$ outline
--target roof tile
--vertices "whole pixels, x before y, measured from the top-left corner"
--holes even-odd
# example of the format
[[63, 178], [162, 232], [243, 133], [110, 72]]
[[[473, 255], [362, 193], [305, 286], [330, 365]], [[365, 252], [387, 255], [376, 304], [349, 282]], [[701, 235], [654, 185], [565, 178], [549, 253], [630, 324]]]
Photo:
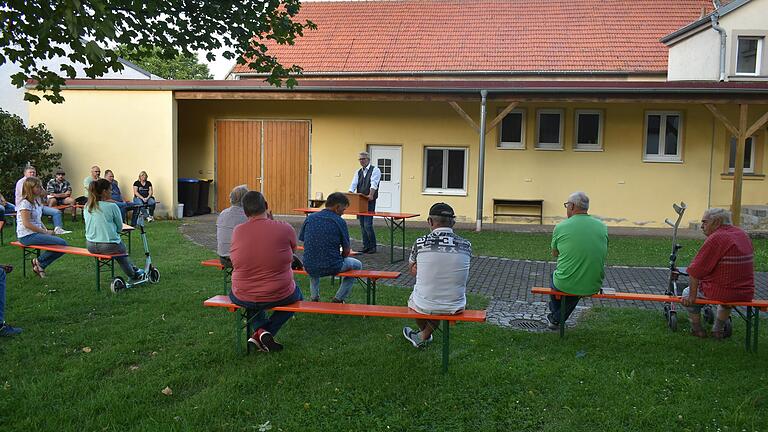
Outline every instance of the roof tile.
[[[270, 51], [283, 65], [299, 64], [306, 72], [319, 73], [461, 71], [509, 71], [528, 72], [551, 71], [578, 72], [665, 72], [667, 67], [667, 47], [658, 41], [661, 37], [699, 18], [703, 8], [712, 9], [710, 0], [381, 0], [364, 1], [304, 2], [298, 19], [311, 19], [319, 28], [315, 31], [308, 31], [291, 46], [267, 42]], [[247, 67], [237, 65], [235, 72], [251, 72]]]

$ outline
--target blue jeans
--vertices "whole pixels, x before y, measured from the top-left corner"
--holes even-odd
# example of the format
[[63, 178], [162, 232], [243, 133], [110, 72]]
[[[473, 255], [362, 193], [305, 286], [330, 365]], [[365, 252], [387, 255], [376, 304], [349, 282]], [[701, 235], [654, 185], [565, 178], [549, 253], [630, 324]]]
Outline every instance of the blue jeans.
[[53, 220], [54, 227], [63, 227], [63, 222], [62, 213], [60, 210], [52, 208], [53, 207], [43, 206], [43, 212], [42, 212], [44, 216], [51, 216]]
[[[373, 216], [357, 216], [361, 229], [363, 245], [364, 250], [376, 250], [377, 245], [375, 233], [373, 226]], [[372, 200], [368, 202], [368, 211], [371, 212], [375, 211], [376, 200]]]
[[9, 202], [6, 202], [6, 203], [0, 210], [2, 210], [6, 213], [12, 213], [16, 211], [15, 205]]
[[[138, 210], [134, 209], [132, 216], [131, 225], [135, 226], [137, 222], [139, 214], [139, 211], [144, 212], [146, 218], [147, 214], [147, 208], [143, 208]], [[146, 201], [149, 206], [148, 210], [148, 214], [153, 216], [155, 209], [156, 205], [156, 201], [152, 196]], [[144, 204], [143, 200], [135, 196], [133, 200], [134, 205], [140, 205]]]
[[[562, 299], [565, 298], [565, 322], [575, 309], [581, 298], [577, 296], [565, 296], [558, 300], [554, 295], [550, 295], [549, 308], [551, 315], [551, 321], [560, 324], [561, 309]], [[554, 283], [553, 272], [550, 276], [551, 287], [556, 290], [557, 290]]]
[[125, 221], [128, 207], [128, 204], [124, 202], [120, 201], [115, 201], [115, 203], [118, 207], [120, 211], [121, 215], [123, 221]]
[[132, 279], [136, 278], [137, 267], [133, 265], [127, 253], [125, 245], [122, 242], [118, 243], [106, 243], [86, 241], [88, 251], [97, 254], [125, 254], [127, 255], [114, 258], [127, 276]]
[[256, 315], [252, 322], [256, 323], [255, 329], [261, 328], [269, 332], [275, 337], [281, 328], [294, 314], [294, 312], [278, 311], [273, 311], [271, 315], [267, 318], [265, 310], [277, 306], [288, 305], [304, 299], [299, 286], [295, 283], [295, 291], [290, 295], [280, 300], [271, 302], [254, 303], [239, 300], [230, 290], [229, 296], [231, 301], [236, 304], [246, 309], [250, 320], [252, 313]]
[[4, 322], [4, 311], [6, 296], [5, 297], [6, 285], [6, 274], [3, 268], [0, 267], [0, 327]]
[[[343, 277], [338, 290], [335, 296], [336, 299], [341, 300], [345, 300], [349, 295], [356, 278], [352, 277]], [[347, 256], [344, 260], [340, 273], [350, 270], [358, 270], [362, 269], [362, 263], [358, 260]], [[314, 276], [310, 275], [310, 289], [312, 298], [319, 298], [320, 294], [320, 276]]]
[[[35, 245], [53, 245], [68, 246], [67, 242], [63, 239], [53, 235], [38, 233], [34, 233], [29, 235], [19, 238], [19, 242], [26, 246]], [[39, 265], [44, 269], [64, 254], [59, 252], [44, 251], [38, 259]]]

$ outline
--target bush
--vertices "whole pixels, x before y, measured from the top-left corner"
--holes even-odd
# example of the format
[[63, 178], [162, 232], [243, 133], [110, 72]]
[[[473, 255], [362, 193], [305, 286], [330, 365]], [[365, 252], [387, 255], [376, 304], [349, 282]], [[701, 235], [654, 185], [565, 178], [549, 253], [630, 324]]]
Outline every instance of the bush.
[[58, 167], [61, 153], [53, 153], [49, 151], [53, 145], [53, 138], [50, 132], [41, 124], [27, 128], [20, 117], [0, 109], [0, 162], [0, 190], [9, 202], [13, 202], [15, 183], [23, 174], [24, 166], [31, 165], [36, 167], [38, 175], [42, 180], [50, 177], [52, 171]]

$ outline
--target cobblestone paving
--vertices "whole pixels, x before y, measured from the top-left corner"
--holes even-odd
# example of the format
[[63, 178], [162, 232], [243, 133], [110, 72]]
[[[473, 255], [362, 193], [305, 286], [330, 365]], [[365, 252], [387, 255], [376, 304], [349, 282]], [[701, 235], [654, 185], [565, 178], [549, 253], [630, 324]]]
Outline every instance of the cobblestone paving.
[[[543, 325], [545, 321], [544, 317], [548, 311], [545, 298], [539, 295], [533, 295], [530, 291], [533, 286], [549, 286], [550, 273], [554, 268], [554, 262], [533, 261], [481, 256], [472, 259], [467, 291], [487, 297], [490, 301], [487, 311], [488, 322], [502, 326], [516, 328], [509, 323], [516, 320], [535, 321]], [[667, 286], [668, 270], [659, 268], [607, 266], [604, 286], [613, 288], [617, 291], [656, 294], [663, 294]], [[378, 253], [358, 256], [365, 268], [401, 272], [401, 276], [387, 284], [409, 288], [413, 286], [415, 278], [408, 273], [407, 261], [391, 264], [389, 246], [379, 244]], [[188, 219], [181, 227], [181, 232], [192, 241], [215, 251], [216, 246], [215, 215]], [[586, 309], [593, 306], [616, 307], [628, 307], [661, 310], [663, 303], [584, 298], [568, 323], [572, 327]], [[768, 298], [768, 272], [757, 272], [755, 276], [757, 298]], [[293, 219], [289, 222], [298, 230], [302, 219]], [[353, 240], [353, 250], [362, 248], [362, 242]], [[402, 249], [395, 247], [395, 258], [402, 256]], [[530, 331], [543, 331], [534, 329]]]

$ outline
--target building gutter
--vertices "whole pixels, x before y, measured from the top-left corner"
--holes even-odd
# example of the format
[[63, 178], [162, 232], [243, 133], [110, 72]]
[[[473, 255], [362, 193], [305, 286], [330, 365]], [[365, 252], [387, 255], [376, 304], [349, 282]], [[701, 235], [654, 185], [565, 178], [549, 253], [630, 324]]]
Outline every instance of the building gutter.
[[[473, 71], [447, 70], [445, 71], [378, 71], [372, 72], [360, 71], [338, 72], [302, 72], [302, 76], [309, 77], [362, 77], [379, 76], [383, 77], [392, 76], [469, 76], [473, 75], [484, 76], [525, 76], [527, 75], [544, 76], [562, 75], [569, 76], [650, 76], [663, 75], [666, 71], [662, 70], [658, 71], [564, 71], [557, 70], [545, 71], [505, 71], [483, 70]], [[242, 73], [234, 72], [229, 73], [238, 77], [267, 78], [268, 74], [252, 72], [246, 72]]]
[[478, 168], [478, 181], [477, 202], [476, 225], [476, 231], [479, 232], [482, 230], [483, 211], [484, 187], [484, 173], [485, 155], [486, 133], [486, 124], [487, 110], [486, 108], [488, 92], [487, 90], [481, 90], [481, 107], [479, 133], [480, 135], [480, 144]]
[[[130, 84], [120, 85], [73, 84], [62, 86], [63, 90], [124, 90], [147, 91], [236, 91], [241, 92], [248, 91], [281, 92], [291, 91], [296, 92], [337, 92], [358, 93], [367, 92], [390, 93], [460, 93], [469, 94], [476, 93], [482, 89], [474, 87], [386, 87], [364, 86], [357, 87], [299, 86], [290, 89], [269, 86], [203, 85], [196, 86], [164, 84], [158, 79], [157, 84], [141, 85]], [[672, 95], [683, 94], [707, 94], [711, 93], [726, 94], [768, 94], [768, 88], [740, 87], [725, 88], [709, 87], [646, 87], [642, 88], [632, 87], [559, 87], [545, 86], [543, 87], [507, 87], [492, 89], [484, 89], [490, 94], [502, 94], [506, 93], [525, 94], [538, 93], [575, 94], [579, 93], [602, 94], [627, 93], [640, 94], [668, 94]], [[27, 85], [27, 89], [35, 89], [34, 85]]]
[[719, 81], [724, 82], [726, 78], [725, 67], [726, 45], [726, 41], [727, 37], [725, 29], [718, 25], [718, 21], [720, 16], [718, 10], [720, 6], [719, 0], [713, 0], [715, 10], [710, 17], [713, 30], [717, 31], [720, 36], [719, 67]]

